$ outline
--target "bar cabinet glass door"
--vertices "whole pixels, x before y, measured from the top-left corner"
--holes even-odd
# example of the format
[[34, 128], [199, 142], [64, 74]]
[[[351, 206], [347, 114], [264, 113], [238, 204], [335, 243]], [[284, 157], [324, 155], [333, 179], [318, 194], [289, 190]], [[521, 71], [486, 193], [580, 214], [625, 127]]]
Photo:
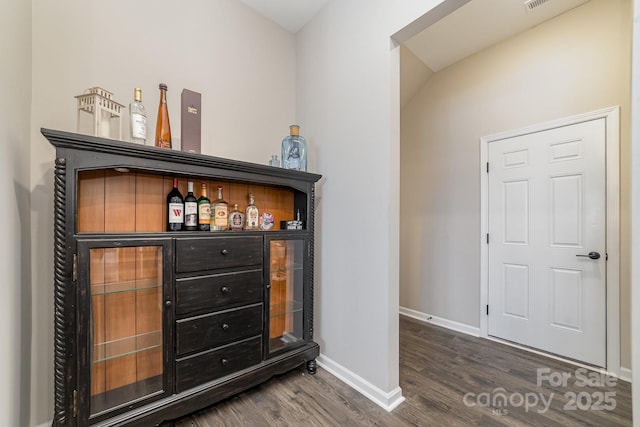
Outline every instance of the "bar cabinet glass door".
[[305, 338], [304, 327], [304, 292], [306, 272], [305, 266], [306, 260], [305, 255], [307, 244], [306, 239], [267, 239], [269, 261], [268, 284], [269, 295], [268, 326], [269, 336], [267, 350], [270, 355], [284, 349], [288, 349], [304, 343]]
[[170, 279], [171, 248], [169, 239], [147, 240], [136, 239], [127, 241], [79, 241], [79, 265], [84, 267], [80, 273], [79, 289], [89, 308], [88, 313], [80, 313], [80, 324], [86, 327], [81, 336], [86, 342], [86, 360], [81, 361], [82, 369], [88, 371], [89, 385], [80, 385], [80, 391], [84, 396], [84, 415], [91, 419], [100, 415], [166, 395], [169, 390], [168, 359], [167, 326], [172, 300], [169, 290]]

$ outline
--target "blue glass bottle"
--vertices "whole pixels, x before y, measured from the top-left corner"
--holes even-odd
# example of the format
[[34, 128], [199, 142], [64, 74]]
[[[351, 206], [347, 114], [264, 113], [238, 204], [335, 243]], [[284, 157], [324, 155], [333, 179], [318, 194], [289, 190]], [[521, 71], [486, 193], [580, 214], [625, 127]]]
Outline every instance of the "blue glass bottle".
[[307, 143], [305, 138], [299, 135], [299, 125], [290, 125], [290, 135], [284, 138], [282, 142], [282, 167], [286, 169], [290, 169], [306, 171], [307, 163]]

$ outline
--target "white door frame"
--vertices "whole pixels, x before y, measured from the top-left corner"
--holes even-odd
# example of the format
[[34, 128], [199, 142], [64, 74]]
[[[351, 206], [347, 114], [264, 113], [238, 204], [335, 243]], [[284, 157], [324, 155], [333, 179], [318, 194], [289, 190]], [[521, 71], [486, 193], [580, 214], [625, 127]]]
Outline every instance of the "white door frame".
[[498, 133], [480, 138], [481, 226], [480, 242], [481, 250], [480, 336], [488, 339], [488, 319], [486, 313], [486, 307], [488, 303], [488, 246], [486, 242], [486, 236], [488, 232], [488, 175], [486, 169], [488, 158], [488, 144], [495, 141], [602, 118], [605, 118], [606, 147], [606, 251], [608, 258], [606, 269], [606, 317], [607, 321], [606, 334], [606, 370], [616, 376], [620, 376], [620, 308], [619, 297], [620, 293], [619, 274], [620, 256], [619, 252], [620, 230], [620, 202], [619, 157], [620, 135], [619, 107], [615, 106], [592, 112], [542, 123], [519, 129]]

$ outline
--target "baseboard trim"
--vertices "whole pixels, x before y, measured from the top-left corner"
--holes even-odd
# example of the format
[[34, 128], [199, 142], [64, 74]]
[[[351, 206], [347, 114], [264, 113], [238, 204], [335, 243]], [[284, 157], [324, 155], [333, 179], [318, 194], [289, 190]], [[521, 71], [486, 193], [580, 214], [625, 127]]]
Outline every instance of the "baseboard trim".
[[480, 337], [480, 328], [472, 326], [446, 319], [424, 313], [403, 307], [400, 307], [399, 312], [402, 315], [409, 317], [428, 323], [443, 327], [477, 337]]
[[385, 392], [358, 375], [324, 355], [320, 354], [317, 360], [318, 365], [378, 405], [389, 412], [393, 411], [396, 407], [402, 403], [405, 399], [402, 395], [401, 387], [397, 387], [389, 393]]
[[620, 367], [620, 372], [618, 378], [622, 380], [627, 382], [632, 383], [632, 370], [628, 368], [622, 367]]

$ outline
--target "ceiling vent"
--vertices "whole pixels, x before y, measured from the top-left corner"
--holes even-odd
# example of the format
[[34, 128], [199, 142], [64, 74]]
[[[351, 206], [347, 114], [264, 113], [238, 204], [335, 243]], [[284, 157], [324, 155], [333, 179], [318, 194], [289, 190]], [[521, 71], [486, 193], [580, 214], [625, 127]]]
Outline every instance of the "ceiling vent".
[[527, 11], [530, 12], [548, 2], [548, 0], [525, 0], [524, 5]]

